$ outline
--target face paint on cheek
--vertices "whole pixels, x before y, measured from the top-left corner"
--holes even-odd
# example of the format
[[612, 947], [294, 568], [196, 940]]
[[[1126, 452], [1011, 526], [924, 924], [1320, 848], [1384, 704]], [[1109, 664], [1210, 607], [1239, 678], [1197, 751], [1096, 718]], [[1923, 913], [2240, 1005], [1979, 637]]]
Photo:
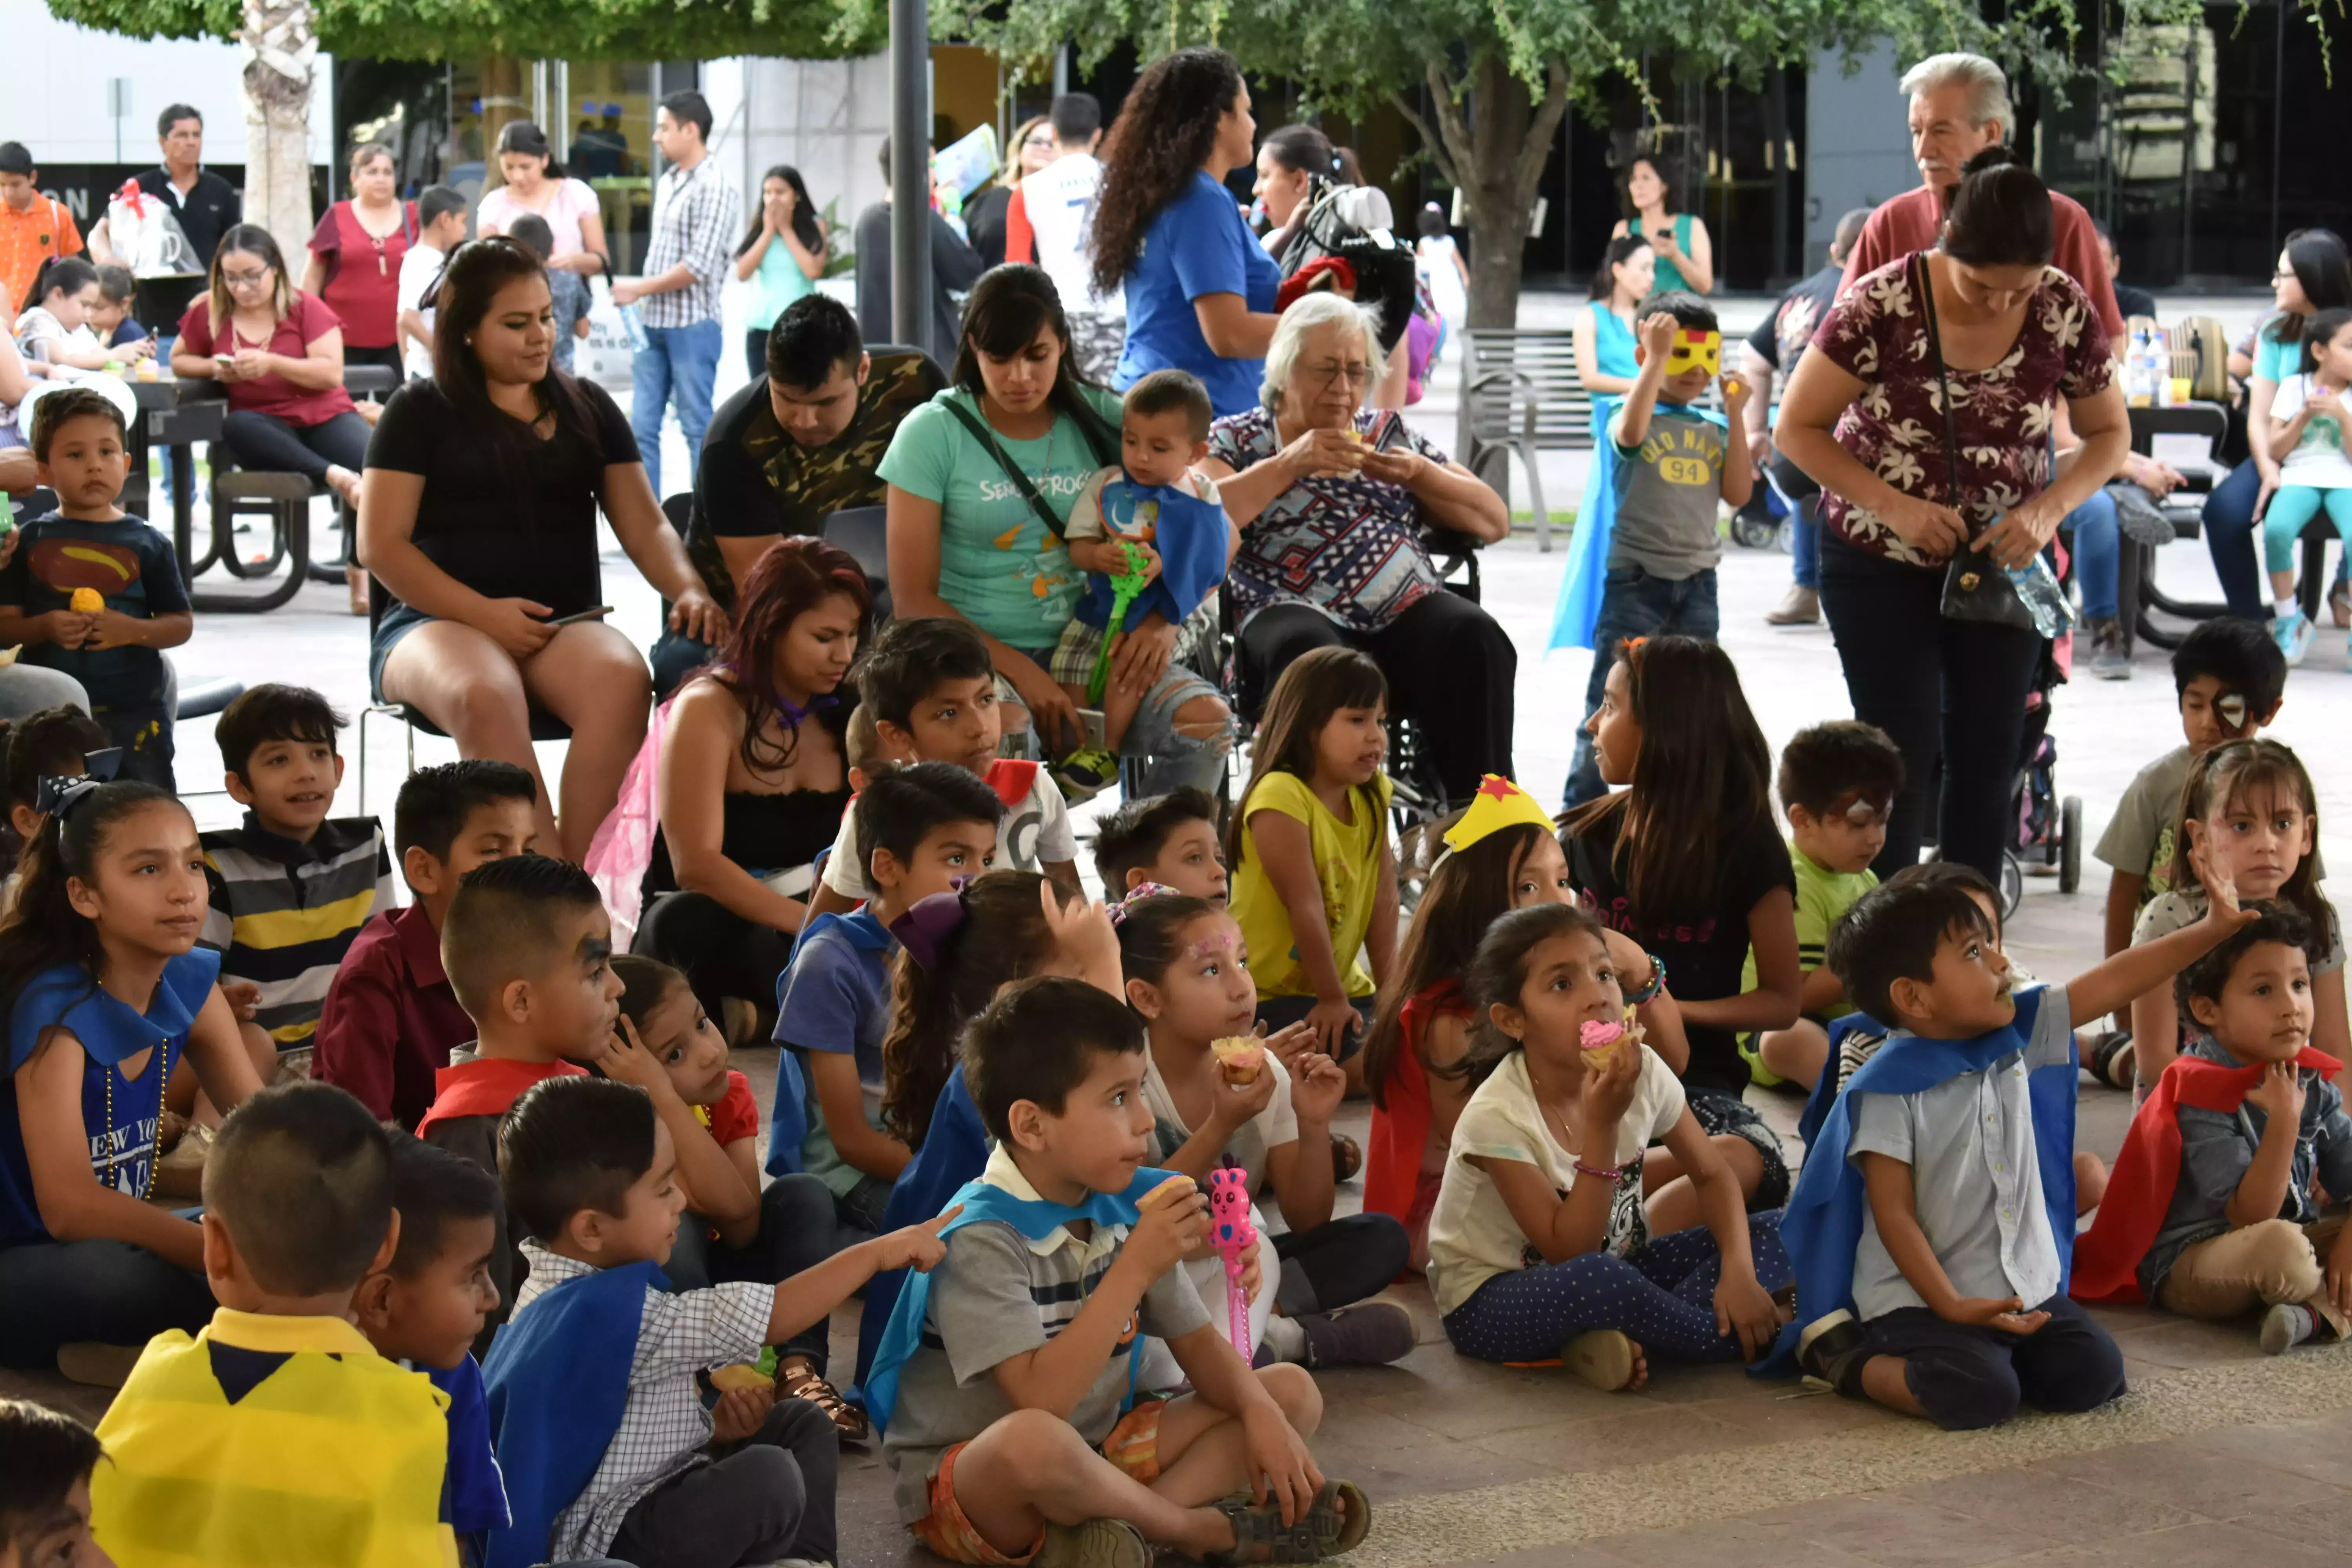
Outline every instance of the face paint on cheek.
[[1675, 375], [1696, 369], [1712, 377], [1719, 373], [1722, 338], [1719, 331], [1682, 329], [1677, 331], [1665, 363], [1665, 374]]

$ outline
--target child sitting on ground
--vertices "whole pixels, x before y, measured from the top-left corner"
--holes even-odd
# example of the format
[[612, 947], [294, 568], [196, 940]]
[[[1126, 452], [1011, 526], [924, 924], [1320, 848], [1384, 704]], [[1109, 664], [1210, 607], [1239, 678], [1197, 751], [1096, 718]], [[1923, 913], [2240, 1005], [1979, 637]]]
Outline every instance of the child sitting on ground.
[[[812, 1175], [787, 1173], [761, 1190], [758, 1155], [759, 1112], [745, 1074], [729, 1068], [726, 1043], [680, 970], [641, 955], [617, 955], [612, 964], [625, 983], [620, 1027], [595, 1065], [606, 1077], [646, 1089], [673, 1142], [688, 1213], [664, 1271], [675, 1289], [696, 1289], [719, 1282], [777, 1283], [839, 1251], [831, 1191]], [[825, 1379], [830, 1324], [820, 1320], [781, 1346], [774, 1391], [823, 1406], [846, 1441], [866, 1436], [866, 1420]]]
[[798, 1399], [772, 1400], [736, 1451], [714, 1460], [702, 1452], [714, 1432], [695, 1373], [758, 1361], [764, 1349], [822, 1321], [879, 1268], [929, 1267], [940, 1258], [940, 1220], [859, 1245], [777, 1285], [740, 1282], [669, 1294], [659, 1284], [686, 1201], [674, 1138], [643, 1089], [595, 1078], [562, 1078], [537, 1085], [518, 1100], [499, 1137], [506, 1204], [528, 1235], [529, 1278], [485, 1364], [496, 1445], [505, 1469], [514, 1524], [490, 1535], [489, 1568], [615, 1556], [630, 1563], [712, 1568], [788, 1558], [834, 1560], [836, 1432], [819, 1406]]
[[2107, 1333], [2062, 1291], [2074, 1234], [2073, 1151], [2077, 1061], [2072, 1031], [2169, 978], [2250, 921], [2199, 855], [2213, 905], [2199, 924], [2115, 957], [2067, 984], [2011, 994], [2011, 974], [1982, 910], [1959, 886], [1891, 882], [1858, 900], [1832, 932], [1829, 963], [1868, 1014], [1895, 1026], [1891, 1039], [1847, 1083], [1811, 1148], [1782, 1225], [1808, 1322], [1786, 1339], [1804, 1371], [1848, 1398], [1868, 1399], [1955, 1431], [2001, 1425], [2026, 1401], [2053, 1413], [2091, 1410], [2125, 1392], [2123, 1357]]
[[[1495, 920], [1513, 909], [1575, 901], [1566, 860], [1548, 813], [1518, 784], [1487, 774], [1471, 805], [1442, 832], [1443, 851], [1432, 867], [1366, 1044], [1365, 1072], [1373, 1104], [1364, 1193], [1364, 1210], [1391, 1215], [1407, 1227], [1412, 1270], [1426, 1270], [1428, 1221], [1440, 1189], [1454, 1125], [1472, 1090], [1459, 1067], [1475, 1032], [1474, 1008], [1462, 988], [1479, 942]], [[1689, 1057], [1677, 1008], [1656, 978], [1656, 966], [1631, 938], [1607, 932], [1612, 958], [1653, 1049], [1677, 1073]]]
[[2147, 1300], [2190, 1317], [2228, 1320], [2264, 1305], [2261, 1347], [2275, 1355], [2319, 1332], [2340, 1341], [2352, 1324], [2352, 1237], [2338, 1194], [2352, 1193], [2352, 1123], [2333, 1078], [2343, 1063], [2310, 1045], [2314, 1016], [2310, 960], [2318, 935], [2294, 906], [2283, 901], [2249, 907], [2257, 918], [2183, 972], [2177, 985], [2181, 1004], [2200, 1026], [2137, 1113], [2116, 1169], [2112, 1198], [2077, 1247], [2071, 1292], [2084, 1301]]
[[[151, 1342], [98, 1429], [110, 1461], [91, 1479], [93, 1527], [121, 1565], [250, 1562], [260, 1540], [285, 1562], [391, 1565], [452, 1562], [456, 1543], [442, 1513], [447, 1447], [446, 1395], [378, 1353], [350, 1319], [356, 1287], [394, 1255], [398, 1234], [387, 1133], [353, 1098], [328, 1085], [299, 1082], [256, 1093], [224, 1120], [204, 1174], [203, 1263], [219, 1308], [197, 1335], [168, 1331]], [[306, 1436], [299, 1452], [287, 1447], [296, 1431]]]
[[8, 870], [5, 885], [0, 885], [0, 918], [14, 907], [26, 858], [47, 820], [37, 805], [40, 780], [46, 777], [72, 778], [88, 773], [87, 755], [109, 748], [110, 737], [82, 709], [67, 704], [33, 713], [12, 723], [0, 720], [0, 789], [5, 789], [8, 831]]
[[[610, 1046], [624, 986], [611, 964], [610, 923], [593, 881], [576, 865], [527, 853], [479, 865], [460, 881], [442, 927], [441, 958], [457, 996], [477, 1028], [476, 1039], [456, 1048], [436, 1077], [436, 1097], [416, 1134], [489, 1172], [499, 1170], [499, 1128], [520, 1094], [544, 1079], [586, 1074], [580, 1062], [597, 1060]], [[503, 1302], [513, 1303], [520, 1266], [502, 1213], [492, 1277]]]
[[1372, 1017], [1376, 982], [1387, 978], [1395, 952], [1400, 894], [1386, 817], [1393, 786], [1381, 767], [1386, 754], [1387, 681], [1369, 656], [1343, 647], [1316, 648], [1293, 661], [1274, 684], [1252, 752], [1252, 773], [1225, 827], [1224, 859], [1232, 873], [1231, 910], [1246, 942], [1260, 998], [1256, 1016], [1273, 1030], [1304, 1019], [1314, 1029], [1316, 1048], [1344, 1064], [1352, 1093], [1362, 1093], [1361, 1036]]
[[[573, 370], [575, 343], [588, 337], [593, 295], [585, 277], [566, 268], [549, 268], [546, 272], [553, 317], [554, 335], [551, 354], [554, 368], [568, 374]], [[552, 254], [553, 232], [545, 217], [528, 211], [514, 217], [506, 226], [509, 237], [535, 253], [545, 263]]]
[[[1121, 462], [1090, 475], [1072, 505], [1064, 532], [1072, 563], [1088, 575], [1085, 592], [1052, 655], [1051, 674], [1077, 708], [1101, 710], [1104, 729], [1100, 747], [1084, 746], [1055, 764], [1054, 774], [1074, 799], [1082, 800], [1118, 783], [1119, 752], [1144, 694], [1139, 686], [1097, 677], [1106, 647], [1156, 612], [1185, 639], [1214, 635], [1213, 598], [1239, 536], [1220, 502], [1216, 484], [1195, 467], [1205, 458], [1213, 408], [1203, 384], [1185, 370], [1165, 369], [1146, 374], [1126, 391], [1122, 401]], [[1131, 596], [1119, 626], [1109, 626], [1118, 598], [1112, 579], [1140, 570], [1145, 584]]]
[[1218, 824], [1221, 814], [1214, 799], [1199, 786], [1184, 785], [1162, 795], [1125, 802], [1100, 822], [1096, 845], [1096, 863], [1106, 898], [1115, 899], [1148, 881], [1223, 906], [1228, 901], [1228, 878], [1223, 857]]
[[[2194, 625], [2170, 658], [2185, 742], [2145, 765], [2127, 786], [2093, 854], [2112, 868], [2104, 917], [2103, 951], [2109, 957], [2129, 946], [2138, 913], [2155, 896], [2169, 889], [2182, 789], [2191, 761], [2223, 742], [2252, 737], [2277, 720], [2288, 666], [2263, 624], [2223, 616]], [[2115, 1087], [2130, 1088], [2132, 1079], [2129, 1031], [2119, 1030], [2098, 1040], [2086, 1065], [2095, 1076]]]
[[[1152, 1122], [1142, 1094], [1146, 1046], [1135, 1016], [1114, 997], [1079, 981], [1043, 976], [1013, 986], [973, 1022], [961, 1050], [995, 1152], [943, 1216], [946, 1254], [931, 1278], [911, 1282], [900, 1297], [868, 1386], [895, 1473], [899, 1517], [931, 1551], [961, 1564], [1041, 1561], [1145, 1568], [1157, 1543], [1213, 1563], [1315, 1560], [1349, 1551], [1367, 1534], [1371, 1516], [1360, 1488], [1323, 1478], [1305, 1447], [1322, 1413], [1311, 1375], [1286, 1364], [1251, 1372], [1177, 1264], [1206, 1242], [1206, 1202], [1189, 1180], [1144, 1166]], [[1166, 1400], [1136, 1394], [1133, 1362], [1145, 1333], [1166, 1340], [1193, 1392]]]
[[[1649, 1352], [1691, 1361], [1754, 1360], [1770, 1346], [1781, 1321], [1771, 1294], [1790, 1282], [1774, 1214], [1747, 1214], [1738, 1179], [1686, 1105], [1683, 1086], [1632, 1024], [1602, 927], [1574, 905], [1548, 903], [1504, 914], [1484, 936], [1468, 983], [1481, 1007], [1480, 1027], [1463, 1065], [1475, 1089], [1458, 1120], [1430, 1227], [1430, 1284], [1450, 1340], [1464, 1354], [1512, 1363], [1561, 1359], [1578, 1376], [1602, 1391], [1639, 1389], [1646, 1379]], [[1645, 1148], [1661, 1140], [1691, 1185], [1704, 1226], [1653, 1237], [1643, 1200]]]
[[148, 331], [132, 317], [136, 292], [136, 279], [129, 268], [116, 264], [98, 267], [99, 300], [87, 312], [87, 324], [98, 340], [118, 358], [131, 363], [153, 354], [156, 344]]
[[[2344, 946], [2335, 907], [2316, 886], [2316, 798], [2312, 780], [2294, 752], [2276, 742], [2255, 740], [2226, 742], [2192, 761], [2180, 798], [2168, 889], [2148, 901], [2134, 928], [2134, 944], [2153, 941], [2203, 919], [2210, 902], [2184, 850], [2200, 842], [2214, 870], [2229, 879], [2242, 901], [2277, 900], [2295, 907], [2311, 931], [2310, 988], [2315, 1015], [2311, 1044], [2338, 1059], [2352, 1058], [2352, 1036], [2347, 1036]], [[2182, 1046], [2200, 1032], [2197, 1021], [2168, 990], [2146, 993], [2131, 1004], [2132, 1049], [2138, 1093], [2151, 1089]]]
[[90, 1481], [104, 1452], [94, 1434], [72, 1417], [26, 1400], [0, 1399], [0, 1453], [8, 1456], [8, 1477], [0, 1497], [0, 1568], [112, 1568], [110, 1558], [96, 1545], [90, 1528]]
[[[1789, 854], [1795, 879], [1795, 922], [1801, 974], [1801, 1016], [1792, 1026], [1742, 1037], [1741, 1051], [1762, 1085], [1791, 1080], [1811, 1090], [1828, 1058], [1828, 1022], [1850, 1011], [1841, 981], [1824, 963], [1828, 933], [1847, 907], [1879, 883], [1870, 866], [1885, 845], [1889, 815], [1905, 776], [1901, 752], [1880, 729], [1854, 721], [1835, 721], [1801, 731], [1783, 749], [1778, 777], [1779, 795], [1792, 832]], [[1754, 987], [1757, 969], [1752, 951], [1743, 973], [1743, 988]]]
[[1264, 1340], [1275, 1359], [1318, 1368], [1344, 1364], [1386, 1364], [1409, 1353], [1417, 1340], [1411, 1313], [1394, 1303], [1370, 1301], [1404, 1268], [1410, 1247], [1401, 1222], [1377, 1211], [1335, 1218], [1330, 1124], [1347, 1089], [1345, 1074], [1330, 1058], [1311, 1048], [1303, 1022], [1263, 1041], [1253, 1037], [1256, 996], [1239, 926], [1215, 904], [1146, 883], [1114, 910], [1129, 1004], [1143, 1020], [1148, 1038], [1142, 1094], [1156, 1121], [1157, 1163], [1192, 1177], [1205, 1191], [1212, 1170], [1238, 1167], [1253, 1201], [1270, 1192], [1286, 1228], [1272, 1239], [1280, 1279]]
[[[857, 680], [864, 706], [872, 710], [884, 753], [910, 761], [953, 763], [980, 776], [994, 790], [1004, 809], [997, 840], [997, 866], [1041, 872], [1076, 896], [1080, 887], [1075, 861], [1077, 847], [1061, 792], [1038, 763], [997, 756], [1002, 727], [993, 669], [986, 646], [971, 625], [958, 618], [895, 619], [885, 627], [866, 657]], [[811, 915], [845, 912], [873, 892], [853, 812], [845, 816], [810, 910]]]
[[362, 1280], [352, 1300], [352, 1317], [378, 1353], [425, 1376], [448, 1400], [445, 1521], [454, 1530], [467, 1568], [479, 1568], [485, 1532], [509, 1523], [504, 1486], [492, 1448], [482, 1375], [470, 1350], [500, 1300], [489, 1276], [501, 1197], [495, 1176], [448, 1152], [394, 1129], [388, 1131], [394, 1200], [400, 1224], [396, 1248]]
[[430, 1108], [436, 1093], [436, 1075], [477, 1032], [450, 984], [441, 955], [440, 931], [460, 880], [476, 867], [531, 850], [536, 832], [536, 784], [529, 772], [514, 764], [488, 759], [470, 759], [418, 770], [404, 782], [395, 803], [393, 848], [415, 902], [380, 911], [352, 939], [321, 1004], [313, 1047], [313, 1075], [351, 1091], [376, 1115], [412, 1130]]
[[1609, 424], [1612, 475], [1605, 580], [1589, 639], [1594, 653], [1585, 700], [1585, 728], [1578, 736], [1565, 802], [1571, 810], [1600, 797], [1606, 787], [1588, 727], [1601, 707], [1609, 674], [1626, 641], [1671, 634], [1713, 642], [1718, 631], [1717, 570], [1722, 549], [1717, 523], [1718, 498], [1736, 510], [1747, 505], [1755, 483], [1742, 411], [1751, 390], [1746, 378], [1725, 369], [1720, 375], [1724, 408], [1721, 416], [1696, 406], [1718, 378], [1723, 338], [1716, 313], [1701, 296], [1675, 289], [1648, 295], [1636, 310], [1636, 378]]
[[313, 1039], [324, 997], [360, 930], [373, 916], [396, 908], [397, 892], [381, 826], [371, 816], [329, 819], [344, 772], [335, 738], [345, 721], [320, 693], [305, 688], [269, 682], [248, 689], [229, 704], [215, 722], [228, 795], [247, 809], [243, 826], [203, 834], [211, 903], [200, 942], [223, 952], [222, 984], [250, 986], [242, 1012], [247, 1048], [271, 1081], [311, 1076]]
[[59, 504], [50, 514], [19, 524], [16, 553], [0, 574], [0, 647], [22, 645], [21, 659], [76, 678], [89, 695], [92, 715], [121, 752], [114, 776], [173, 789], [173, 716], [164, 707], [166, 678], [161, 649], [181, 646], [193, 633], [193, 613], [171, 543], [162, 533], [117, 505], [128, 478], [127, 426], [118, 405], [94, 388], [74, 387], [46, 395], [34, 410], [31, 437], [40, 482], [56, 491]]

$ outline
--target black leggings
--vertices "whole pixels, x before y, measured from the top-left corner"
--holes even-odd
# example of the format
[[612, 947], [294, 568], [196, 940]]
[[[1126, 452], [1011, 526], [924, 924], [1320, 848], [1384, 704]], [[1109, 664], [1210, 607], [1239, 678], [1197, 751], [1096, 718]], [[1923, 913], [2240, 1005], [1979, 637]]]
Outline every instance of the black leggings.
[[1240, 634], [1237, 654], [1244, 710], [1255, 719], [1282, 672], [1297, 658], [1318, 647], [1344, 645], [1366, 653], [1379, 665], [1391, 689], [1391, 712], [1411, 718], [1421, 731], [1424, 751], [1450, 802], [1466, 802], [1475, 794], [1482, 773], [1511, 777], [1517, 654], [1508, 636], [1485, 609], [1460, 595], [1444, 590], [1425, 596], [1381, 630], [1368, 633], [1344, 628], [1318, 610], [1300, 603], [1276, 603], [1252, 615]]
[[1930, 793], [1940, 757], [1943, 788], [1936, 819], [1940, 857], [1973, 867], [1998, 884], [2009, 832], [2008, 813], [2019, 762], [2026, 699], [2042, 644], [2033, 631], [1946, 620], [1939, 612], [1945, 568], [1911, 565], [1860, 551], [1825, 531], [1821, 539], [1820, 594], [1838, 650], [1855, 717], [1885, 731], [1903, 753], [1906, 779], [1894, 804], [1885, 847], [1873, 867], [1882, 879], [1917, 861], [1929, 820]]
[[[1411, 1247], [1403, 1226], [1391, 1215], [1376, 1212], [1339, 1217], [1306, 1230], [1275, 1236], [1273, 1244], [1283, 1267], [1276, 1300], [1277, 1307], [1290, 1317], [1331, 1310], [1370, 1297], [1390, 1284], [1406, 1267]], [[1299, 1158], [1328, 1157], [1326, 1151], [1301, 1146]]]
[[683, 972], [706, 1014], [715, 1022], [723, 1019], [722, 999], [732, 995], [772, 1009], [775, 1005], [777, 981], [790, 959], [793, 936], [745, 919], [704, 893], [679, 891], [661, 895], [647, 906], [632, 943], [632, 952], [666, 962]]
[[369, 426], [356, 413], [341, 413], [317, 426], [299, 426], [272, 416], [247, 410], [232, 410], [225, 416], [224, 437], [240, 468], [257, 471], [301, 473], [315, 481], [323, 481], [331, 466], [340, 466], [357, 475], [363, 468], [371, 433]]

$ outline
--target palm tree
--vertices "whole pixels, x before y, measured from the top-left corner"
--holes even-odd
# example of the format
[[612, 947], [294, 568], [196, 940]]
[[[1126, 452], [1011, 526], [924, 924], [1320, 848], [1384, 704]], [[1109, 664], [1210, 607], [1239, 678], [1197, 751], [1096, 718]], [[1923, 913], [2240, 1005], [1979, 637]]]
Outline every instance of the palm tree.
[[245, 219], [268, 228], [288, 257], [301, 256], [312, 231], [308, 142], [317, 40], [311, 0], [243, 0], [239, 41], [243, 47], [247, 125]]

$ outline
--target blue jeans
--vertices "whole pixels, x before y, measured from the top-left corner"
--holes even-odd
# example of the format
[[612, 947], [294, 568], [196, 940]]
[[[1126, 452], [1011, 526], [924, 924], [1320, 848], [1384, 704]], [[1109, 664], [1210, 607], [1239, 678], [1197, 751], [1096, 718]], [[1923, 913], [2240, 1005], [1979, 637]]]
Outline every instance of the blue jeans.
[[1790, 547], [1794, 581], [1799, 587], [1819, 589], [1820, 512], [1822, 498], [1817, 493], [1794, 504], [1790, 514]]
[[1678, 581], [1653, 575], [1635, 564], [1609, 569], [1593, 636], [1594, 658], [1564, 802], [1570, 810], [1606, 793], [1607, 786], [1601, 778], [1591, 735], [1582, 726], [1599, 710], [1608, 674], [1622, 641], [1673, 634], [1716, 641], [1719, 626], [1717, 574], [1712, 567]]
[[2089, 620], [2115, 619], [2120, 616], [2119, 594], [2121, 539], [2116, 503], [2112, 496], [2102, 488], [2063, 520], [2061, 530], [2071, 531], [2074, 568], [2081, 589], [2084, 613]]
[[2241, 464], [2211, 491], [2201, 511], [2201, 527], [2216, 573], [2231, 613], [2248, 618], [2268, 620], [2272, 616], [2271, 596], [2257, 567], [2253, 538], [2256, 528], [2253, 511], [2263, 481], [2256, 465], [2251, 460]]
[[673, 401], [688, 452], [690, 483], [711, 415], [716, 372], [723, 346], [723, 330], [715, 318], [678, 328], [646, 327], [647, 348], [634, 354], [632, 425], [649, 481], [657, 499], [661, 498], [661, 430], [665, 413]]
[[152, 1251], [117, 1240], [96, 1238], [70, 1242], [37, 1241], [0, 1248], [0, 1366], [52, 1368], [61, 1344], [86, 1340], [116, 1346], [140, 1346], [158, 1333], [175, 1327], [194, 1332], [209, 1321], [215, 1304], [205, 1275], [178, 1267]]

